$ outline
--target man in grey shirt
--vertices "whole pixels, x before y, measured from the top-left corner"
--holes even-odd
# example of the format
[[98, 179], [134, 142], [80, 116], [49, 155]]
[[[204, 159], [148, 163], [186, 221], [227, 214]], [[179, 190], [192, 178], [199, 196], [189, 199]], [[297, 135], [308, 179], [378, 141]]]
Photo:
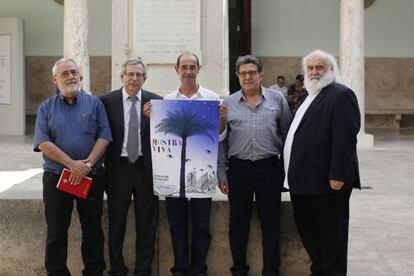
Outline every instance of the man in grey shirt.
[[225, 129], [221, 136], [218, 167], [219, 186], [222, 192], [228, 195], [230, 209], [229, 238], [233, 261], [232, 275], [247, 275], [249, 268], [246, 262], [246, 255], [250, 222], [254, 196], [262, 230], [263, 264], [263, 275], [278, 275], [278, 268], [280, 263], [279, 252], [279, 222], [282, 176], [280, 156], [283, 150], [283, 143], [287, 133], [291, 117], [288, 105], [283, 95], [270, 90], [261, 86], [263, 75], [263, 64], [258, 58], [248, 55], [237, 58], [236, 71], [242, 89], [225, 99], [223, 104], [228, 110]]

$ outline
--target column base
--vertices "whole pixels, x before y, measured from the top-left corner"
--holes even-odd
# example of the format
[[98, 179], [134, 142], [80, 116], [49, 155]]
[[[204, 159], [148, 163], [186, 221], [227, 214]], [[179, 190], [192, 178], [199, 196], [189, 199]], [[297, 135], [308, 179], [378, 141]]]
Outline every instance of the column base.
[[374, 144], [374, 139], [373, 135], [365, 133], [364, 131], [360, 131], [357, 136], [357, 142], [358, 140], [357, 147], [358, 149], [362, 148], [366, 149], [367, 148], [373, 148]]

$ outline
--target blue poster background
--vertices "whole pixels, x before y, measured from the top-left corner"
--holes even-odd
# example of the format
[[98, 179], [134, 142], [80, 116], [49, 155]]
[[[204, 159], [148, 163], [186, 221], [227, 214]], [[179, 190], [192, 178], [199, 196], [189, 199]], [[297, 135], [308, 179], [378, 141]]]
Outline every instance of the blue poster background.
[[216, 191], [217, 185], [216, 171], [217, 167], [219, 121], [219, 102], [208, 100], [197, 101], [191, 100], [151, 100], [152, 105], [150, 121], [151, 127], [151, 140], [154, 186], [154, 193], [160, 195], [194, 197], [212, 197]]

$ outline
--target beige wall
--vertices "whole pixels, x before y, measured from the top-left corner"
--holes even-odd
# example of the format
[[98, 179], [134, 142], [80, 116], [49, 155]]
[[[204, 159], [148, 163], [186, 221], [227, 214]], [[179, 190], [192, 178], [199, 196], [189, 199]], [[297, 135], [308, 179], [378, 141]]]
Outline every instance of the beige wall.
[[[261, 0], [252, 2], [252, 51], [255, 56], [272, 56], [279, 57], [300, 56], [305, 55], [316, 48], [327, 50], [335, 55], [339, 54], [339, 34], [340, 0], [301, 0], [297, 1], [287, 0]], [[412, 14], [414, 7], [414, 1], [408, 0], [376, 0], [369, 8], [365, 9], [365, 56], [370, 57], [414, 57], [414, 38], [412, 28], [414, 21]]]
[[[414, 58], [366, 58], [365, 63], [366, 78], [365, 87], [366, 94], [365, 103], [367, 110], [378, 109], [392, 109], [396, 110], [401, 109], [414, 109]], [[264, 67], [265, 72], [263, 82], [265, 86], [273, 84], [277, 75], [284, 75], [288, 84], [293, 83], [296, 75], [301, 72], [301, 57], [263, 57]]]
[[[368, 118], [367, 127], [378, 126], [371, 117], [379, 117], [379, 114], [390, 113], [395, 114], [395, 111], [414, 112], [414, 58], [366, 58], [365, 68], [366, 70], [366, 98], [365, 102], [367, 113], [379, 113]], [[51, 69], [54, 61], [60, 57], [26, 57], [26, 110], [28, 114], [35, 114], [38, 106], [43, 100], [54, 93], [54, 86], [51, 80]], [[293, 83], [297, 74], [301, 72], [301, 57], [262, 57], [264, 64], [264, 75], [263, 84], [266, 86], [273, 84], [277, 75], [284, 75], [288, 84]], [[91, 57], [91, 92], [95, 95], [99, 95], [110, 90], [111, 82], [111, 58], [108, 56], [104, 57]], [[383, 118], [390, 121], [388, 125], [392, 124], [393, 117], [389, 115]]]
[[[339, 0], [300, 0], [296, 1], [286, 0], [258, 0], [252, 2], [253, 54], [260, 56], [301, 56], [316, 48], [322, 48], [337, 55], [339, 46]], [[414, 1], [408, 0], [376, 0], [371, 7], [365, 10], [366, 55], [372, 57], [414, 57], [414, 39], [412, 28], [414, 21], [412, 14], [414, 7]], [[38, 0], [34, 1], [20, 0], [0, 0], [0, 17], [17, 17], [23, 20], [25, 25], [24, 46], [26, 56], [50, 56], [63, 54], [63, 7], [57, 4], [52, 0]], [[106, 56], [111, 54], [111, 0], [89, 0], [90, 52], [92, 56]]]
[[[63, 55], [63, 6], [59, 5], [52, 0], [0, 0], [0, 18], [5, 17], [17, 17], [23, 20], [24, 24], [24, 50], [26, 56], [59, 56]], [[111, 0], [88, 0], [89, 14], [89, 47], [91, 56], [105, 56], [110, 55], [111, 49]]]
[[367, 97], [366, 100], [366, 109], [414, 109], [414, 58], [367, 58], [365, 67], [366, 73], [366, 85], [365, 83]]
[[[61, 57], [53, 56], [44, 57], [38, 56], [27, 56], [26, 60], [26, 110], [27, 114], [36, 114], [39, 104], [45, 99], [53, 94], [55, 90], [55, 86], [51, 79], [51, 70], [54, 62]], [[92, 95], [100, 95], [110, 90], [111, 86], [111, 57], [107, 56], [103, 57], [95, 57], [90, 57], [90, 69], [91, 89]]]
[[[399, 127], [401, 119], [401, 125], [409, 126], [413, 126], [413, 122], [410, 118], [414, 113], [414, 58], [365, 58], [365, 98], [366, 128], [392, 128]], [[274, 83], [277, 75], [284, 75], [286, 79], [287, 84], [292, 84], [297, 74], [301, 73], [301, 57], [262, 57], [264, 65], [264, 77], [263, 82], [266, 87]]]

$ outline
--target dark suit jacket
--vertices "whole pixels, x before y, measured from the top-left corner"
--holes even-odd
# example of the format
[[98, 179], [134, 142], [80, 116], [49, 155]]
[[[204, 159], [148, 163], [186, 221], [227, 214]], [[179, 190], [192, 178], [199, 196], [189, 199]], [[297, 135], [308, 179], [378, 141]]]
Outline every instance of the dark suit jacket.
[[357, 99], [353, 91], [343, 85], [334, 82], [323, 89], [311, 104], [305, 113], [296, 131], [292, 146], [288, 174], [288, 181], [291, 192], [295, 194], [319, 194], [332, 193], [337, 192], [330, 188], [329, 179], [344, 181], [345, 183], [342, 190], [349, 189], [353, 187], [360, 187], [358, 163], [356, 149], [357, 140], [356, 136], [360, 128], [360, 114]]
[[[105, 160], [105, 165], [108, 177], [107, 180], [109, 186], [116, 181], [124, 137], [124, 116], [122, 92], [122, 89], [112, 91], [100, 97], [105, 107], [108, 117], [112, 133], [113, 140], [109, 145], [106, 151]], [[145, 172], [147, 177], [152, 181], [152, 165], [151, 156], [150, 133], [150, 125], [149, 118], [142, 113], [143, 105], [151, 99], [162, 99], [162, 97], [150, 92], [141, 89], [141, 141]]]

